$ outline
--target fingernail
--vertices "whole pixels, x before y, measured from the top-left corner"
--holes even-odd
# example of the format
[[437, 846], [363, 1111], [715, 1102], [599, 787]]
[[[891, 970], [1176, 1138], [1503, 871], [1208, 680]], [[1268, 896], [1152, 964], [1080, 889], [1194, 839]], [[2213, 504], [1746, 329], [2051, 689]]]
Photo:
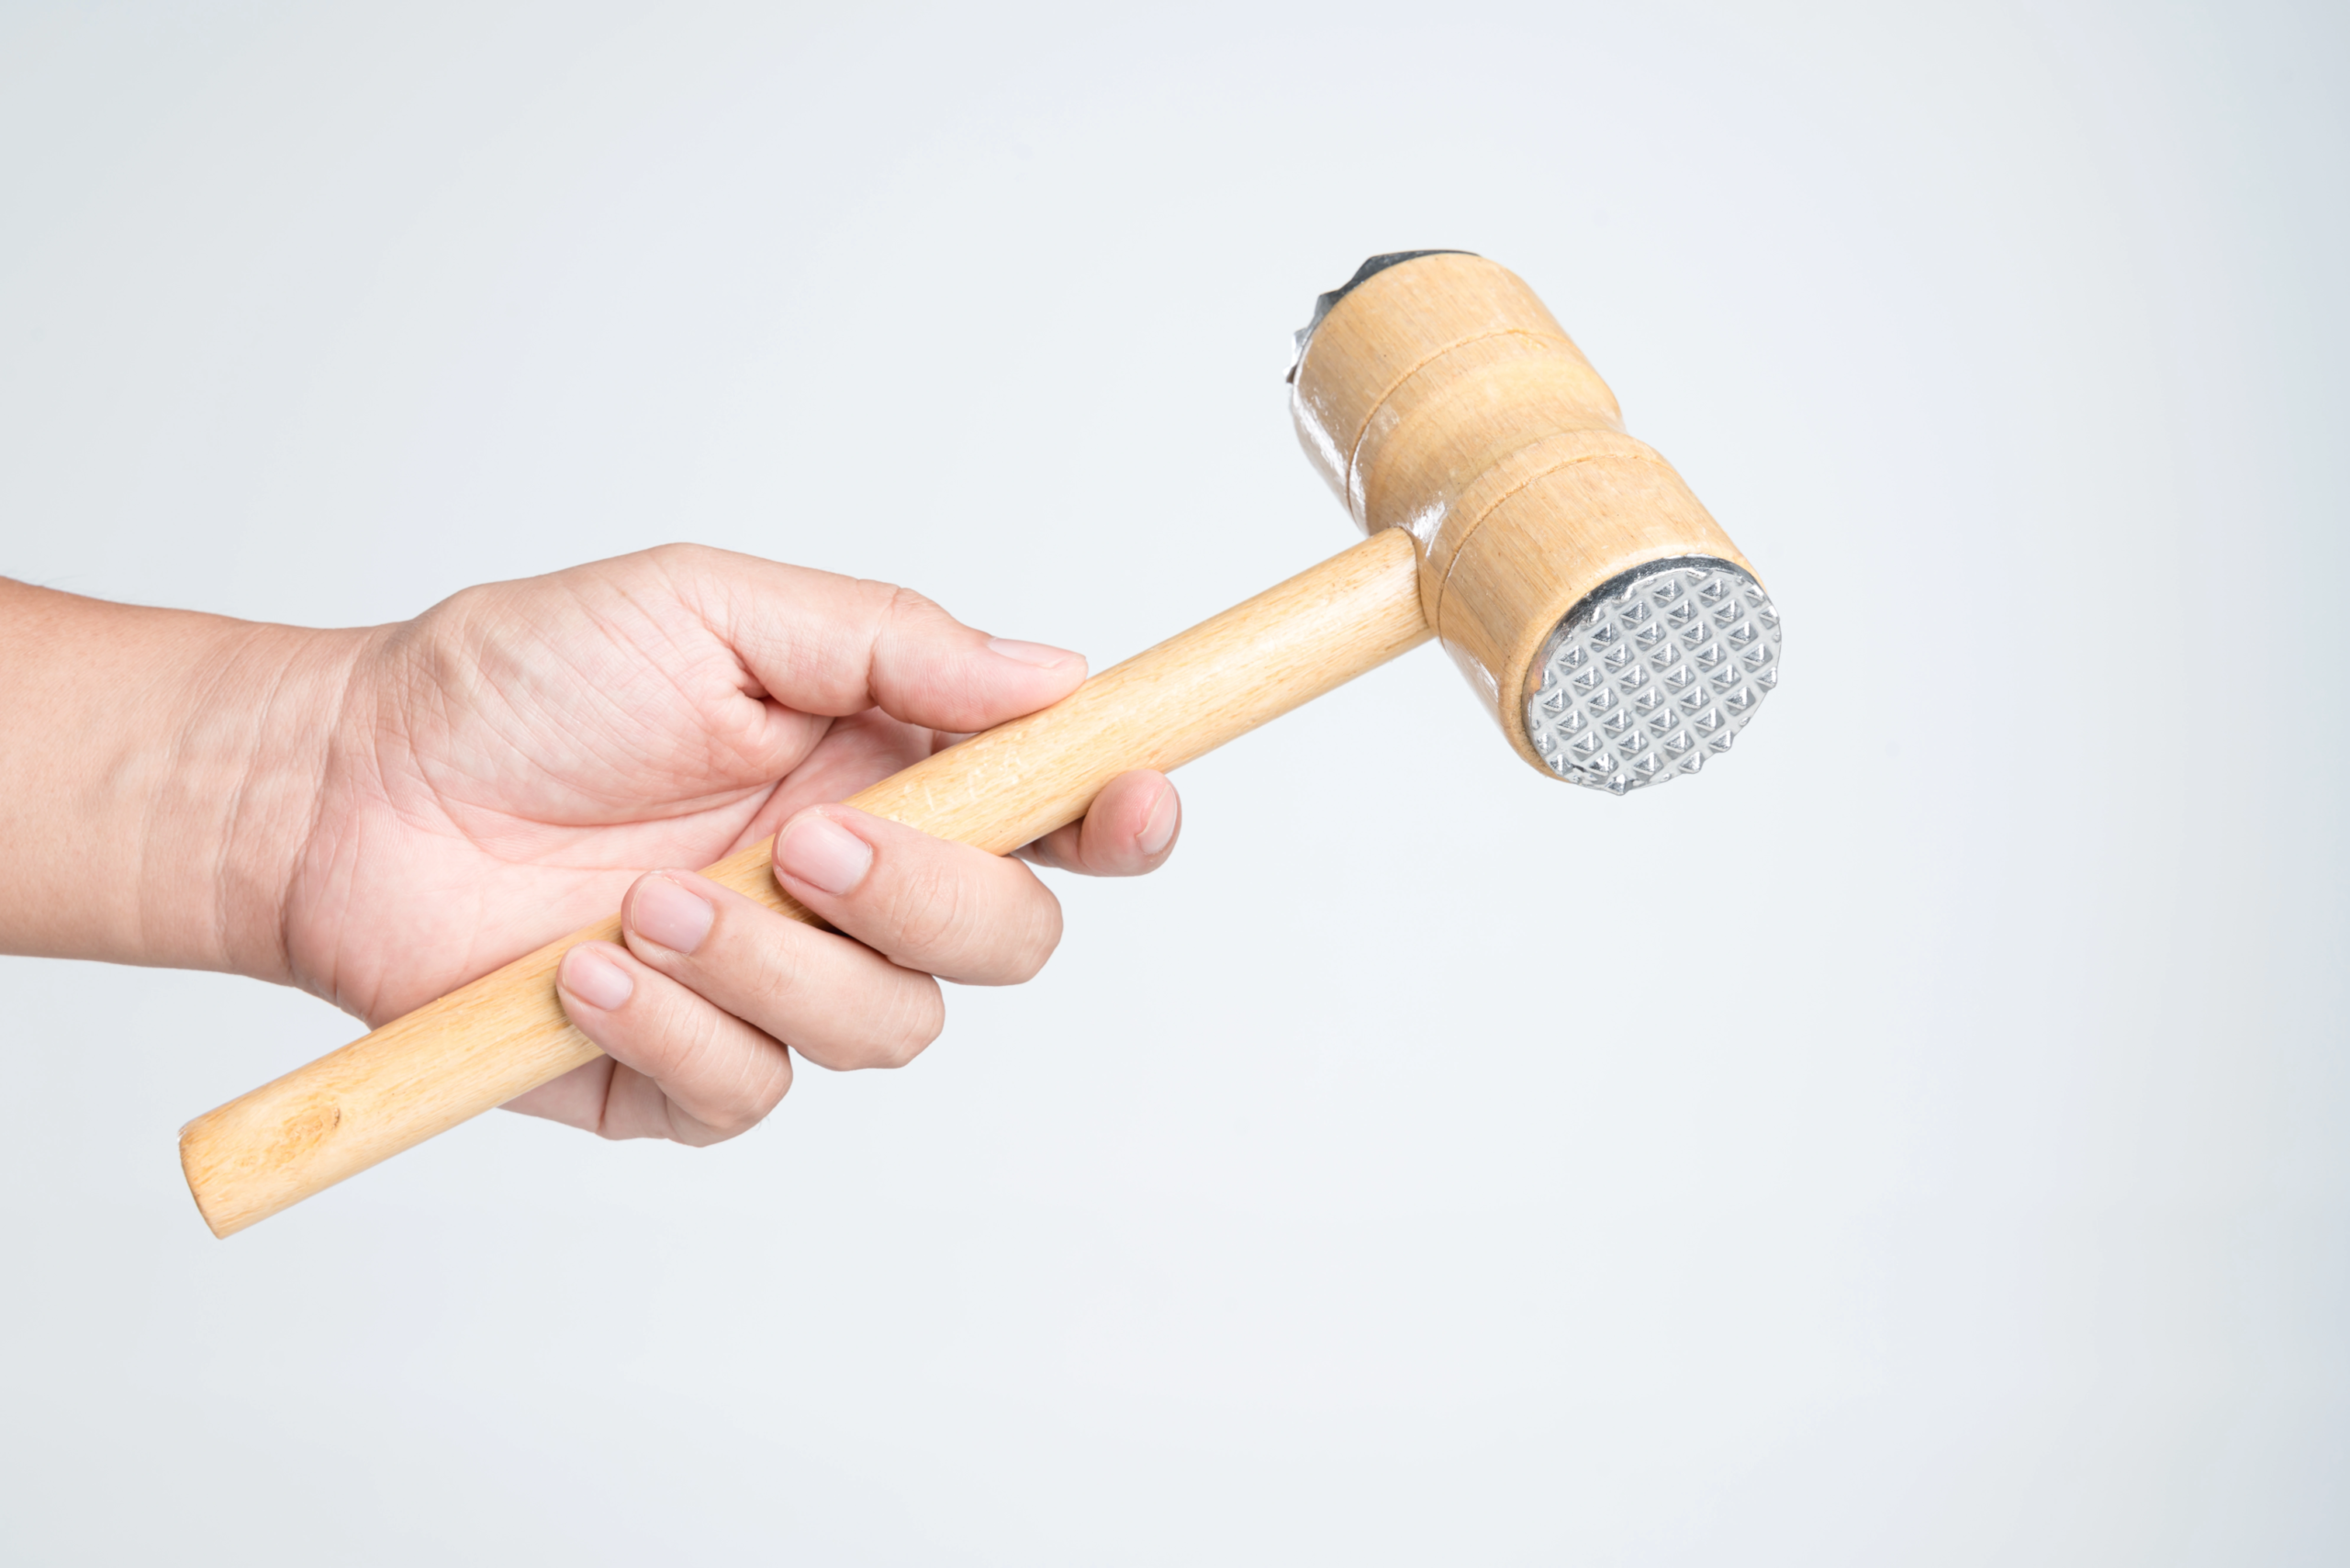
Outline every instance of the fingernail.
[[820, 813], [800, 818], [787, 828], [776, 849], [777, 865], [784, 873], [834, 895], [845, 895], [858, 886], [870, 866], [874, 852], [865, 841]]
[[1083, 663], [1082, 655], [1070, 651], [1023, 641], [991, 638], [986, 645], [999, 655], [1029, 666], [1051, 668], [1061, 666], [1072, 661]]
[[634, 990], [631, 976], [590, 946], [581, 946], [567, 952], [561, 965], [560, 977], [564, 990], [599, 1010], [610, 1011], [626, 1003]]
[[1177, 793], [1171, 785], [1162, 785], [1158, 801], [1137, 839], [1138, 846], [1147, 856], [1156, 856], [1165, 849], [1173, 837], [1180, 821], [1180, 805]]
[[714, 920], [714, 907], [710, 902], [678, 883], [665, 877], [651, 877], [640, 881], [630, 902], [628, 914], [631, 930], [650, 941], [681, 955], [691, 955], [710, 931]]

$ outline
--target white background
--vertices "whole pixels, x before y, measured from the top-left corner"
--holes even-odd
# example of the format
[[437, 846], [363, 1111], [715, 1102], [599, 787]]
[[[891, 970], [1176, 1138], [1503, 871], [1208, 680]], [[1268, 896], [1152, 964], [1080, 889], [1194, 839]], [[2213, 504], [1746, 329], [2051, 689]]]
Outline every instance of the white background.
[[1064, 886], [1070, 935], [1037, 984], [953, 997], [949, 1036], [903, 1074], [802, 1078], [769, 1126], [703, 1154], [493, 1115], [224, 1244], [198, 1224], [173, 1158], [179, 1123], [356, 1033], [320, 1002], [232, 978], [0, 960], [0, 1557], [29, 1562], [788, 1562], [811, 1563], [2322, 1563], [2350, 1558], [2350, 1070], [2344, 1061], [2344, 551], [2350, 40], [2333, 6], [1398, 6], [1128, 12], [676, 6], [0, 7], [0, 572], [91, 594], [320, 625], [404, 618], [457, 588], [683, 538], [913, 584], [987, 629], [1118, 658], [1348, 543], [1350, 526], [1296, 450], [1281, 403], [1290, 330], [1370, 252], [1474, 248], [1526, 276], [1765, 574], [1787, 619], [1786, 679], [1737, 753], [1700, 779], [1624, 801], [1559, 787], [1516, 762], [1440, 654], [1427, 650], [1190, 769], [1182, 851], [1150, 882]]

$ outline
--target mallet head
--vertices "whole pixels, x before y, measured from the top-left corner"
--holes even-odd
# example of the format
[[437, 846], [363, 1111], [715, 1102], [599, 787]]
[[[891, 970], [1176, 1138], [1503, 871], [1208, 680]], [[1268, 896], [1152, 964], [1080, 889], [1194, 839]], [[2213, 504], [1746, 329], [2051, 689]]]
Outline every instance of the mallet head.
[[1779, 620], [1751, 566], [1662, 456], [1624, 432], [1614, 396], [1531, 290], [1505, 267], [1462, 252], [1420, 252], [1371, 257], [1345, 286], [1321, 297], [1292, 371], [1292, 411], [1305, 449], [1366, 533], [1402, 527], [1416, 541], [1426, 617], [1528, 762], [1567, 780], [1620, 794], [1696, 770], [1727, 749], [1778, 679]]

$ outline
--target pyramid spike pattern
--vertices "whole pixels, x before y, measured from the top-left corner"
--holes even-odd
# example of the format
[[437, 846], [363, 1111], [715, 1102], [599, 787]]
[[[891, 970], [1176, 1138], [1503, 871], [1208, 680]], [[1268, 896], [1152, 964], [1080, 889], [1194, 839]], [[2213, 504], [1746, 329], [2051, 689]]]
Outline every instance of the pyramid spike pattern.
[[1616, 577], [1583, 599], [1553, 633], [1539, 661], [1540, 679], [1526, 704], [1527, 732], [1538, 755], [1562, 779], [1619, 795], [1700, 770], [1709, 757], [1727, 752], [1778, 679], [1781, 631], [1777, 612], [1759, 585], [1740, 568], [1712, 557], [1686, 557], [1650, 564]]

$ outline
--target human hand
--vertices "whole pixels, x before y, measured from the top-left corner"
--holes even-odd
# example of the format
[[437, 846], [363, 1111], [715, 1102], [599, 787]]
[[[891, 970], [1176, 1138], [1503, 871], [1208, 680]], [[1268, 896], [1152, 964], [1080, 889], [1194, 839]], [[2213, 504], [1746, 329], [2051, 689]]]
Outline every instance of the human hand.
[[[286, 879], [281, 927], [288, 976], [378, 1024], [621, 906], [624, 942], [584, 944], [565, 958], [558, 990], [571, 1018], [608, 1056], [518, 1098], [509, 1107], [617, 1136], [713, 1142], [754, 1126], [789, 1087], [792, 1050], [829, 1069], [901, 1065], [937, 1036], [945, 1016], [936, 978], [995, 985], [1030, 979], [1058, 942], [1058, 901], [1025, 866], [832, 804], [956, 738], [1057, 701], [1084, 678], [1079, 655], [987, 637], [905, 590], [700, 547], [670, 546], [528, 580], [469, 588], [408, 622], [368, 633], [354, 646], [339, 713], [328, 730], [316, 810]], [[1099, 876], [1144, 873], [1168, 857], [1181, 816], [1171, 784], [1140, 771], [1115, 779], [1084, 818], [1030, 847], [1028, 858]], [[778, 882], [839, 933], [802, 925], [682, 868], [707, 865], [775, 833]]]

